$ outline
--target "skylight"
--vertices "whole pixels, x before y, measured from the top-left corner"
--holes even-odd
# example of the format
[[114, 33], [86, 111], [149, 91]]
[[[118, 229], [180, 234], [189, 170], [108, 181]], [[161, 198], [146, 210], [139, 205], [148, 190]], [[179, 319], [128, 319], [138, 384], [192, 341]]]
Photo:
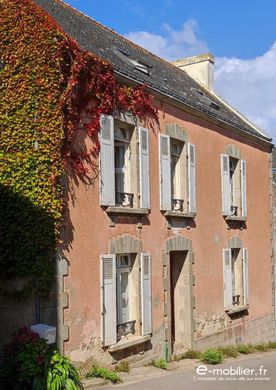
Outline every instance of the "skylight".
[[120, 48], [115, 47], [114, 50], [115, 53], [123, 60], [129, 64], [131, 64], [134, 68], [135, 69], [145, 74], [150, 75], [150, 68], [152, 68], [152, 66], [145, 63], [138, 59], [133, 58], [129, 53], [124, 50], [118, 49]]
[[196, 88], [192, 87], [191, 90], [199, 96], [199, 102], [201, 102], [209, 106], [210, 107], [215, 109], [218, 110], [220, 109], [220, 105], [218, 104], [208, 97], [204, 95], [204, 93], [200, 90]]

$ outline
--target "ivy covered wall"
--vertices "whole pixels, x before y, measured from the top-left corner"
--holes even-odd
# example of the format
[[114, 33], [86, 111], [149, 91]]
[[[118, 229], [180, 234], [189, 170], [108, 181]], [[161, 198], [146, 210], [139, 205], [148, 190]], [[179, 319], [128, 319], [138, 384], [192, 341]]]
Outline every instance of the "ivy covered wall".
[[[142, 119], [149, 118], [157, 121], [157, 112], [151, 97], [143, 86], [133, 88], [117, 83], [111, 65], [91, 53], [82, 51], [75, 42], [63, 32], [52, 18], [30, 0], [0, 0], [0, 61], [3, 66], [0, 72], [0, 237], [0, 277], [4, 278], [25, 280], [19, 294], [34, 292], [38, 289], [37, 281], [39, 276], [39, 294], [47, 296], [51, 288], [55, 271], [55, 251], [59, 236], [64, 206], [60, 177], [66, 171], [74, 171], [81, 181], [88, 173], [85, 166], [99, 150], [97, 139], [100, 114], [107, 114], [122, 111], [129, 111]], [[74, 141], [77, 131], [81, 126], [94, 141], [92, 150], [74, 150]], [[81, 123], [81, 114], [84, 110], [92, 119], [86, 126]], [[94, 105], [89, 104], [93, 99]]]

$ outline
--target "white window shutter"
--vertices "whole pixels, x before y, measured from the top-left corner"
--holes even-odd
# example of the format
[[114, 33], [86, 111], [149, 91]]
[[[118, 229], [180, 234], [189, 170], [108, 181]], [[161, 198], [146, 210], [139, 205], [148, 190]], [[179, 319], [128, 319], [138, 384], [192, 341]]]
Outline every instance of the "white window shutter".
[[248, 279], [248, 250], [245, 248], [242, 249], [243, 268], [243, 289], [244, 305], [248, 305], [249, 301], [249, 291], [248, 284], [249, 286]]
[[247, 215], [247, 199], [246, 180], [246, 162], [245, 160], [241, 160], [241, 213], [242, 217], [246, 217]]
[[231, 249], [225, 248], [227, 249], [223, 249], [223, 256], [224, 276], [224, 306], [226, 310], [229, 310], [232, 306], [232, 294], [233, 296], [232, 287], [232, 270], [231, 261], [232, 263], [231, 256]]
[[172, 205], [171, 194], [171, 166], [170, 143], [170, 137], [167, 135], [159, 134], [159, 146], [160, 168], [160, 206], [161, 210], [171, 210]]
[[101, 115], [100, 122], [100, 204], [107, 206], [115, 206], [115, 179], [114, 156], [114, 117], [106, 115]]
[[188, 143], [188, 188], [189, 208], [189, 212], [196, 212], [196, 182], [195, 161], [196, 157], [195, 152], [195, 145]]
[[150, 254], [146, 253], [141, 253], [141, 308], [142, 330], [142, 335], [147, 335], [152, 333], [152, 318], [151, 295], [151, 258]]
[[230, 175], [229, 156], [227, 155], [221, 154], [221, 170], [222, 190], [222, 210], [224, 215], [230, 215], [231, 211], [231, 206], [230, 185]]
[[149, 136], [147, 128], [139, 127], [139, 157], [140, 165], [139, 163], [140, 175], [140, 207], [143, 208], [150, 209], [150, 187], [149, 164]]
[[101, 295], [102, 325], [102, 342], [104, 346], [108, 346], [116, 343], [117, 339], [116, 302], [116, 256], [113, 254], [106, 255], [101, 255]]

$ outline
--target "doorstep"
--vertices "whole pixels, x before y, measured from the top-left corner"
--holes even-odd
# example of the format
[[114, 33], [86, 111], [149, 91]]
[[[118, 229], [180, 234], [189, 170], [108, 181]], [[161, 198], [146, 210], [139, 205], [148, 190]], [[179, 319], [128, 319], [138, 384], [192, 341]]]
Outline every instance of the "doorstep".
[[150, 340], [151, 338], [151, 336], [150, 335], [144, 336], [137, 336], [131, 335], [123, 338], [117, 343], [113, 345], [111, 345], [108, 349], [109, 352], [113, 352], [121, 350], [135, 346], [146, 342]]

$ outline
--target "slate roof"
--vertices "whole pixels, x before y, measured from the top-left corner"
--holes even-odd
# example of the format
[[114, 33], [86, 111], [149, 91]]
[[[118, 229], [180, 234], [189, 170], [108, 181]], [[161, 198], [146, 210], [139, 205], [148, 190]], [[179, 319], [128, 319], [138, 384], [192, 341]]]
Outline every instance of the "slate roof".
[[[32, 0], [42, 7], [54, 18], [64, 31], [77, 41], [81, 48], [88, 51], [96, 54], [102, 58], [112, 63], [114, 71], [123, 76], [147, 85], [157, 91], [178, 100], [185, 105], [219, 120], [252, 135], [267, 141], [271, 141], [271, 139], [260, 132], [228, 107], [220, 100], [203, 88], [184, 71], [133, 43], [111, 30], [59, 0]], [[128, 60], [131, 58], [137, 60], [144, 64], [149, 72], [149, 75], [138, 69]], [[200, 93], [200, 91], [205, 96], [205, 100]], [[214, 103], [210, 105], [209, 99]]]

